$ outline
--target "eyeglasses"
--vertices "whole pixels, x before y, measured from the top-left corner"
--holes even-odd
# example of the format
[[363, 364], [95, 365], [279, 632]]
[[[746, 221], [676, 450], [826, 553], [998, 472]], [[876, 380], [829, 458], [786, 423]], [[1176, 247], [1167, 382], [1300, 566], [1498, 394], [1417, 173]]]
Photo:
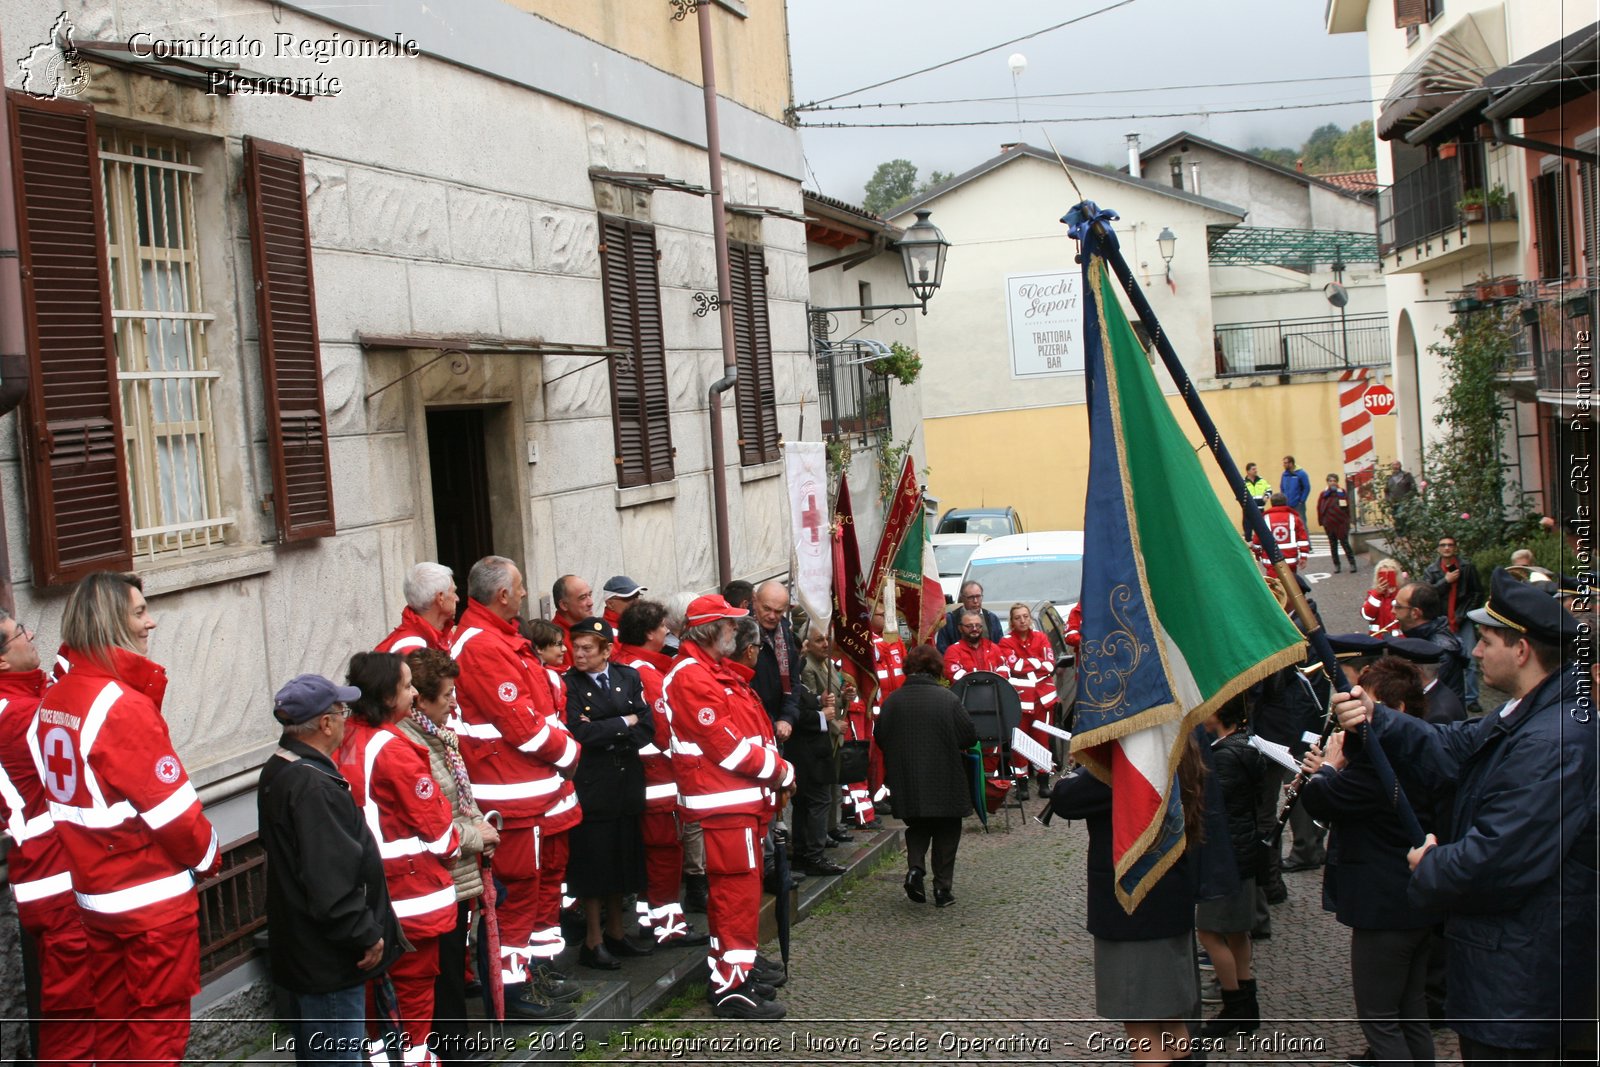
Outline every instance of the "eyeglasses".
[[334, 702], [324, 714], [333, 714], [337, 715], [342, 719], [348, 719], [351, 715], [351, 708], [345, 702]]
[[35, 632], [26, 624], [18, 620], [15, 631], [11, 636], [0, 641], [0, 654], [4, 653], [11, 643], [20, 637], [30, 639], [35, 636]]

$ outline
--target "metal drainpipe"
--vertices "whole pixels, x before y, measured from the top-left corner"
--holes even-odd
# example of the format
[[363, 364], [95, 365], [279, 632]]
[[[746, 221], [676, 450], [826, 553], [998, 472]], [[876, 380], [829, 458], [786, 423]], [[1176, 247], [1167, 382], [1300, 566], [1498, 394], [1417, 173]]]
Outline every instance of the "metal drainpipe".
[[[16, 191], [13, 176], [9, 109], [0, 98], [0, 416], [15, 410], [26, 396], [29, 383], [19, 252]], [[15, 606], [5, 510], [4, 495], [0, 492], [0, 607], [15, 615]], [[0, 55], [5, 54], [0, 40]]]
[[732, 308], [730, 263], [724, 201], [721, 151], [711, 25], [711, 4], [702, 0], [696, 8], [700, 45], [714, 242], [717, 264], [720, 321], [724, 375], [709, 386], [709, 425], [719, 589], [732, 581], [732, 567], [721, 396], [738, 380]]
[[1556, 155], [1592, 165], [1600, 165], [1600, 153], [1581, 150], [1573, 147], [1530, 139], [1510, 133], [1506, 119], [1494, 119], [1491, 124], [1492, 138], [1499, 143]]

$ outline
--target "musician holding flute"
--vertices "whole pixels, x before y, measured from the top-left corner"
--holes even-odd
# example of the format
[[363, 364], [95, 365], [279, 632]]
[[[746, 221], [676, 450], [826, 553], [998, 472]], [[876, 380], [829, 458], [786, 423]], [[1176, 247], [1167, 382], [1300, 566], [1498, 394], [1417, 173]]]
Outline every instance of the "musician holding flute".
[[[1559, 1061], [1590, 1040], [1595, 996], [1597, 805], [1597, 727], [1593, 693], [1579, 688], [1580, 673], [1562, 666], [1579, 626], [1553, 597], [1497, 568], [1487, 605], [1467, 614], [1482, 632], [1474, 654], [1486, 683], [1511, 695], [1505, 706], [1479, 720], [1434, 726], [1375, 703], [1359, 685], [1335, 698], [1334, 713], [1347, 733], [1370, 725], [1395, 766], [1407, 766], [1434, 789], [1457, 784], [1450, 829], [1442, 843], [1432, 834], [1409, 852], [1408, 901], [1443, 912], [1449, 948], [1446, 1015], [1461, 1038], [1462, 1059], [1469, 1064], [1513, 1059]], [[1352, 765], [1361, 758], [1353, 739], [1344, 743]]]

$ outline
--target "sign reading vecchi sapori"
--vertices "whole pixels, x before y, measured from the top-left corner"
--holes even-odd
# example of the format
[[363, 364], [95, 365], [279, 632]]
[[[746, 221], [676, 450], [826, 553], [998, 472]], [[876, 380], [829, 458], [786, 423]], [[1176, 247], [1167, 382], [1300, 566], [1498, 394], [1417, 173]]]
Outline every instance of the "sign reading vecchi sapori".
[[1083, 311], [1081, 303], [1081, 273], [1076, 267], [1061, 270], [1007, 275], [1006, 287], [1013, 376], [1021, 378], [1084, 373], [1083, 327]]

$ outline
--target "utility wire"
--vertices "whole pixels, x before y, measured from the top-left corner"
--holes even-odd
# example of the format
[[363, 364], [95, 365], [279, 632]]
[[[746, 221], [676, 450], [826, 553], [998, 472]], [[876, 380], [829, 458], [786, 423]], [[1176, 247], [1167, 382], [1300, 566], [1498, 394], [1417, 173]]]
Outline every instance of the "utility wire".
[[829, 102], [905, 80], [1034, 38], [1131, 4], [1135, 0], [1120, 0], [1100, 9], [982, 49], [914, 71], [849, 91], [836, 94], [805, 105], [796, 106], [793, 110], [797, 112], [807, 110]]

